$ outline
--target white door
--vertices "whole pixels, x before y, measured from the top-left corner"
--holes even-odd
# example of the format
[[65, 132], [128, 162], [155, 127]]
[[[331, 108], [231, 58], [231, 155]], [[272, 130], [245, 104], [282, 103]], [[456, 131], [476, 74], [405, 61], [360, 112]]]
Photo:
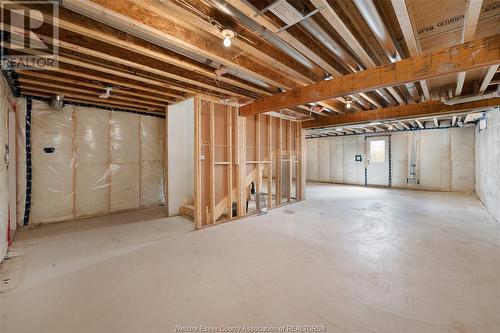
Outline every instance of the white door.
[[389, 160], [388, 147], [389, 139], [388, 135], [383, 137], [370, 137], [366, 139], [367, 149], [367, 157], [366, 161], [367, 175], [367, 185], [385, 186], [389, 186]]

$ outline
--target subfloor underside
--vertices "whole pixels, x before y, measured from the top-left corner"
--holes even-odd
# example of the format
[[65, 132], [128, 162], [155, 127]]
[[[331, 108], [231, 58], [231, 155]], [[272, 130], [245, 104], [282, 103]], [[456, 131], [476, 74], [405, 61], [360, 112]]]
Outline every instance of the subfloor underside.
[[175, 332], [176, 326], [231, 327], [251, 326], [322, 325], [330, 332], [498, 332], [500, 324], [500, 225], [489, 216], [479, 201], [473, 195], [369, 188], [312, 183], [307, 187], [307, 200], [271, 211], [266, 215], [239, 220], [196, 232], [189, 221], [181, 217], [165, 218], [161, 208], [59, 224], [18, 232], [10, 258], [2, 266], [1, 333], [45, 332], [104, 332]]

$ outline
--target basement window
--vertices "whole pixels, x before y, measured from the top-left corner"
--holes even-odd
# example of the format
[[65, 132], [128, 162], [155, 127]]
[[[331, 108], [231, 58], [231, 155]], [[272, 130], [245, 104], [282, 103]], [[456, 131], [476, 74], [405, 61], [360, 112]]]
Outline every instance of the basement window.
[[380, 163], [384, 163], [385, 161], [385, 140], [378, 140], [374, 141], [370, 141], [370, 150], [369, 148], [370, 156], [370, 162], [375, 163], [379, 162]]

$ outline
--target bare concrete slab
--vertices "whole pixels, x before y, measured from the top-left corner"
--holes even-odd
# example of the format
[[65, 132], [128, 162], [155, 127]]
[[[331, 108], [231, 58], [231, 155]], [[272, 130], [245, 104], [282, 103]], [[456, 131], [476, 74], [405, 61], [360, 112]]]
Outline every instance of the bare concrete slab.
[[180, 217], [166, 218], [159, 209], [58, 224], [18, 233], [13, 251], [17, 255], [2, 266], [2, 279], [6, 279], [1, 297], [1, 333], [42, 332], [46, 333], [69, 332], [176, 332], [176, 325], [226, 328], [247, 326], [318, 325], [330, 332], [498, 332], [500, 325], [500, 224], [493, 220], [473, 195], [381, 189], [308, 183], [308, 200], [272, 211], [268, 214], [195, 232], [190, 222]]

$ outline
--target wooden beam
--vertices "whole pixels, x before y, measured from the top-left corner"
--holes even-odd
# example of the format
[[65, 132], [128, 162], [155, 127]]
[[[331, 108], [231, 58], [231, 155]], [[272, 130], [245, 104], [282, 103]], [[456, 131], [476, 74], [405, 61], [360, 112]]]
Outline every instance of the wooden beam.
[[[410, 56], [416, 56], [421, 54], [421, 50], [419, 42], [415, 36], [414, 30], [414, 26], [411, 20], [405, 0], [392, 0], [392, 5], [396, 14], [396, 15], [409, 51]], [[426, 101], [430, 101], [431, 99], [430, 93], [428, 88], [427, 81], [423, 80], [420, 82], [424, 96]]]
[[162, 16], [151, 10], [142, 7], [129, 0], [116, 1], [112, 0], [65, 0], [66, 7], [98, 21], [100, 21], [143, 39], [152, 41], [163, 47], [180, 49], [214, 61], [218, 63], [267, 83], [272, 86], [288, 89], [295, 87], [295, 83], [267, 67], [261, 65], [249, 57], [243, 57], [236, 48], [224, 48], [219, 38], [205, 34], [201, 39], [198, 33]]
[[143, 110], [148, 111], [160, 111], [165, 112], [166, 107], [148, 106], [134, 102], [129, 102], [117, 101], [108, 99], [104, 100], [96, 96], [96, 97], [85, 95], [78, 93], [68, 93], [68, 91], [63, 89], [53, 89], [40, 87], [36, 87], [27, 85], [21, 85], [21, 91], [31, 91], [49, 94], [49, 96], [53, 96], [57, 94], [63, 95], [69, 98], [74, 98], [87, 101], [87, 103], [92, 104], [96, 102], [119, 106], [124, 108], [128, 107], [132, 107]]
[[[463, 28], [461, 38], [461, 43], [469, 42], [474, 39], [476, 32], [482, 5], [482, 0], [465, 0], [466, 4], [466, 8]], [[457, 96], [461, 95], [466, 76], [466, 71], [462, 71], [457, 74], [457, 85], [455, 91], [455, 95]]]
[[218, 77], [213, 70], [206, 69], [200, 65], [196, 65], [189, 62], [169, 55], [164, 52], [156, 45], [152, 45], [133, 36], [128, 36], [124, 39], [119, 38], [111, 32], [98, 30], [98, 27], [87, 28], [81, 24], [76, 24], [62, 18], [54, 18], [57, 22], [60, 28], [84, 36], [92, 38], [110, 45], [132, 51], [138, 54], [149, 57], [153, 59], [179, 67], [198, 74], [206, 76], [261, 95], [270, 95], [266, 90], [252, 86], [228, 77]]
[[[65, 78], [60, 76], [56, 76], [44, 74], [39, 71], [15, 71], [23, 77], [40, 79], [69, 84], [76, 85], [82, 87], [86, 87], [94, 89], [98, 89], [104, 92], [105, 90], [103, 85], [92, 83], [84, 82], [80, 80]], [[162, 97], [162, 98], [138, 92], [134, 92], [126, 89], [121, 89], [117, 87], [113, 87], [113, 92], [115, 93], [142, 98], [146, 100], [154, 100], [162, 102], [166, 104], [176, 102], [173, 98]]]
[[[142, 112], [148, 112], [163, 115], [165, 114], [165, 112], [153, 111], [147, 110], [143, 108], [138, 108], [126, 105], [120, 105], [118, 106], [114, 104], [109, 104], [105, 102], [90, 101], [86, 99], [82, 99], [74, 97], [69, 96], [65, 96], [66, 101], [74, 102], [78, 103], [111, 108], [119, 108], [124, 110], [128, 110]], [[53, 97], [53, 93], [37, 92], [39, 91], [21, 90], [23, 95], [40, 97], [45, 98], [49, 98]]]
[[495, 65], [488, 67], [483, 78], [483, 80], [479, 89], [479, 93], [484, 93], [485, 91], [488, 87], [496, 72], [499, 67], [499, 65]]
[[[153, 89], [146, 86], [128, 82], [109, 79], [105, 77], [88, 74], [83, 72], [59, 67], [60, 68], [45, 68], [48, 70], [55, 73], [59, 73], [86, 79], [99, 82], [103, 82], [122, 87], [130, 88], [165, 96], [179, 98], [183, 100], [184, 96], [167, 92], [163, 90]], [[18, 71], [24, 73], [28, 71]]]
[[[87, 48], [82, 46], [67, 42], [63, 40], [55, 40], [48, 36], [37, 34], [37, 37], [43, 41], [50, 44], [58, 43], [60, 48], [68, 50], [114, 63], [144, 71], [148, 73], [152, 73], [166, 78], [186, 83], [192, 85], [219, 92], [231, 96], [246, 97], [246, 96], [229, 90], [217, 87], [212, 84], [208, 84], [182, 76], [171, 73], [136, 62], [113, 56], [106, 53]], [[9, 25], [3, 23], [0, 25], [2, 30], [7, 31], [11, 31], [15, 30], [15, 32], [21, 35], [29, 35], [28, 31], [20, 29], [14, 29]], [[173, 86], [169, 88], [175, 90], [180, 90], [184, 92], [193, 93], [189, 90], [185, 90], [181, 87]], [[64, 58], [59, 60], [64, 62]]]
[[303, 122], [303, 128], [317, 128], [331, 126], [336, 126], [358, 124], [383, 120], [396, 120], [436, 115], [449, 114], [471, 110], [484, 109], [488, 109], [500, 105], [500, 98], [492, 98], [494, 99], [483, 100], [454, 105], [447, 105], [443, 104], [439, 101], [432, 101], [415, 104], [411, 104], [366, 111], [352, 113], [348, 113], [310, 121]]
[[255, 16], [256, 12], [255, 8], [248, 1], [232, 0], [225, 0], [231, 5], [243, 13], [249, 18], [268, 29], [284, 41], [304, 55], [315, 63], [327, 72], [333, 75], [341, 75], [338, 71], [326, 61], [319, 56], [317, 52], [313, 51], [286, 30], [280, 30], [279, 26], [264, 15]]
[[[32, 85], [52, 88], [79, 93], [91, 95], [95, 97], [99, 97], [102, 93], [86, 89], [77, 88], [65, 85], [61, 85], [48, 82], [43, 82], [22, 77], [17, 80], [22, 83], [20, 86], [23, 87], [33, 86]], [[113, 94], [108, 99], [124, 100], [125, 101], [142, 104], [147, 107], [151, 107], [158, 106], [164, 108], [169, 104], [167, 103], [160, 103], [149, 101], [142, 99], [126, 97]]]
[[500, 63], [500, 34], [495, 35], [456, 46], [447, 48], [427, 55], [422, 55], [403, 60], [392, 64], [380, 66], [356, 73], [344, 76], [305, 87], [263, 98], [240, 108], [240, 114], [244, 117], [276, 110], [283, 108], [291, 107], [361, 92], [413, 82], [473, 69], [485, 67]]
[[354, 52], [361, 60], [365, 66], [369, 68], [375, 66], [375, 63], [358, 41], [329, 4], [327, 0], [311, 0], [312, 4], [318, 9], [321, 9], [320, 12], [325, 19], [332, 27], [345, 41]]
[[[248, 27], [238, 27], [238, 22], [235, 22], [232, 28], [238, 32], [238, 30], [244, 30], [246, 36], [253, 40], [251, 44], [247, 39], [236, 37], [232, 39], [232, 45], [244, 51], [247, 55], [255, 58], [301, 85], [306, 85], [318, 81], [318, 75], [307, 69], [300, 63], [260, 37], [258, 32], [250, 36]], [[222, 42], [223, 39], [219, 28], [210, 22], [203, 19], [189, 11], [182, 8], [173, 2], [169, 1], [161, 2], [154, 0], [131, 0], [137, 5], [147, 9], [162, 17], [173, 21], [190, 29], [195, 27], [204, 31], [216, 37]], [[203, 10], [203, 4], [199, 2], [192, 0], [191, 4], [196, 7], [201, 12], [213, 17], [215, 14], [208, 13]], [[322, 75], [322, 72], [317, 74]]]

